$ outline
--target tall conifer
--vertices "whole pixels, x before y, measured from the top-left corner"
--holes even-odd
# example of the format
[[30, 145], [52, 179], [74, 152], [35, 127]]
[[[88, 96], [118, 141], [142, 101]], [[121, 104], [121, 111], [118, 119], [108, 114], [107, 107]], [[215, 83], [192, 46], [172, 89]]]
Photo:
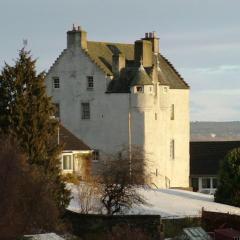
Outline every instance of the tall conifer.
[[15, 62], [15, 66], [5, 65], [0, 76], [0, 132], [10, 135], [16, 138], [24, 153], [25, 153], [29, 163], [36, 165], [40, 168], [42, 168], [49, 179], [54, 182], [57, 188], [53, 189], [57, 204], [60, 210], [62, 210], [69, 204], [69, 192], [66, 188], [64, 183], [61, 179], [59, 164], [59, 158], [61, 151], [61, 149], [56, 140], [59, 122], [53, 118], [55, 109], [51, 102], [51, 98], [47, 96], [45, 85], [45, 73], [43, 72], [37, 74], [36, 69], [36, 60], [32, 60], [30, 53], [23, 48], [19, 53], [19, 57]]
[[221, 203], [232, 205], [238, 207], [240, 207], [240, 148], [236, 148], [228, 152], [228, 153], [222, 161], [221, 164], [219, 174], [219, 179], [217, 190], [215, 194], [215, 201]]

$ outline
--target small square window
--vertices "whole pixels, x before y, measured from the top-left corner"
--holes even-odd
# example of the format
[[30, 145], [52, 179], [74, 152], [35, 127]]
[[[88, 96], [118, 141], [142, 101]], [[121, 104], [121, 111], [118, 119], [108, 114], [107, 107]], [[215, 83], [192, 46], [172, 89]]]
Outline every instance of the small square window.
[[94, 150], [93, 153], [93, 159], [94, 161], [98, 161], [99, 159], [100, 153], [99, 155], [99, 150]]
[[81, 109], [82, 119], [90, 119], [90, 104], [88, 103], [81, 103]]
[[137, 92], [143, 92], [143, 86], [137, 86], [136, 89]]
[[87, 76], [87, 90], [91, 90], [90, 91], [94, 89], [94, 81], [93, 76]]
[[70, 155], [63, 155], [63, 170], [73, 170], [72, 161], [72, 156]]
[[60, 81], [58, 77], [53, 77], [53, 87], [56, 89], [60, 88]]

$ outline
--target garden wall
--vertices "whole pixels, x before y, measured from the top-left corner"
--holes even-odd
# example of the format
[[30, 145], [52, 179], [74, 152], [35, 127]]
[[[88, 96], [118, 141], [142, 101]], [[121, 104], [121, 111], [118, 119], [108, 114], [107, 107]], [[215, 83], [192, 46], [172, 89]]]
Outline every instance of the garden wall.
[[142, 239], [157, 240], [162, 239], [162, 228], [161, 219], [160, 215], [116, 215], [112, 216], [102, 215], [84, 214], [80, 214], [69, 211], [67, 211], [65, 217], [72, 226], [72, 233], [77, 236], [79, 236], [83, 239], [91, 240], [104, 239], [108, 239], [107, 237], [111, 232], [115, 232], [117, 231], [122, 232], [126, 231], [128, 236], [130, 233], [133, 240], [135, 235], [145, 235]]

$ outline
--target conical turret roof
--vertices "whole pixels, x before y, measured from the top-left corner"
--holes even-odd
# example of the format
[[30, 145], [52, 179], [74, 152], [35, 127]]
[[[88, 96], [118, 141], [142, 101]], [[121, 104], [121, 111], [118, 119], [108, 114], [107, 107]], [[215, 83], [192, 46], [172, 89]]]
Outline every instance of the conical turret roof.
[[148, 74], [146, 72], [142, 64], [142, 62], [139, 68], [136, 72], [134, 77], [133, 78], [131, 82], [131, 86], [142, 85], [152, 85], [152, 81]]

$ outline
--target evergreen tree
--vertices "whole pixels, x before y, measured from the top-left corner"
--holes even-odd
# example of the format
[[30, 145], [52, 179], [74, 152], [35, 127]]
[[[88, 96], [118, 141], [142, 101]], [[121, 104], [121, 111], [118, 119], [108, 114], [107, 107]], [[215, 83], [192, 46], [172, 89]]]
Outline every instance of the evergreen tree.
[[70, 194], [61, 178], [59, 165], [59, 156], [61, 152], [61, 147], [53, 140], [57, 138], [58, 121], [53, 118], [55, 110], [50, 98], [47, 96], [45, 86], [45, 73], [43, 72], [37, 75], [35, 68], [36, 60], [32, 60], [30, 53], [23, 49], [19, 51], [19, 56], [15, 63], [14, 67], [7, 64], [6, 63], [0, 76], [0, 133], [6, 134], [16, 138], [22, 150], [25, 154], [29, 163], [37, 166], [43, 170], [48, 178], [55, 183], [58, 187], [53, 190], [59, 210], [63, 210], [69, 204]]
[[222, 161], [221, 163], [219, 175], [219, 181], [217, 190], [215, 194], [215, 201], [221, 203], [232, 205], [238, 207], [240, 207], [240, 148], [236, 148], [229, 152]]

